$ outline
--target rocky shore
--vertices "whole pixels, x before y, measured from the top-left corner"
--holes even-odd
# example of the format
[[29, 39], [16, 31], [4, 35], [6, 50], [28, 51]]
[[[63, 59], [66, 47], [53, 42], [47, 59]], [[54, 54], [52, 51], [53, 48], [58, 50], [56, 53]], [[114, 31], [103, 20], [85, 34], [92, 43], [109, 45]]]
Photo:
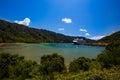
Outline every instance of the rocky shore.
[[87, 43], [84, 45], [91, 46], [107, 46], [108, 44], [109, 43], [104, 43], [98, 42], [100, 43]]

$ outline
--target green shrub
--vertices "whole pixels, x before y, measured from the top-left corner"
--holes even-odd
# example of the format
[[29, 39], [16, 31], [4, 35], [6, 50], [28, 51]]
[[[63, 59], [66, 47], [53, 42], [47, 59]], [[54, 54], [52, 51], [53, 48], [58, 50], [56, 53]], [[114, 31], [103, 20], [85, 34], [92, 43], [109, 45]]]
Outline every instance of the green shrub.
[[43, 74], [47, 75], [51, 74], [55, 72], [62, 72], [65, 68], [64, 62], [64, 58], [61, 56], [55, 53], [54, 54], [48, 55], [44, 55], [41, 57], [41, 61], [40, 72]]
[[72, 72], [77, 72], [81, 70], [87, 71], [88, 69], [89, 71], [90, 65], [91, 60], [89, 58], [81, 57], [77, 58], [79, 59], [74, 59], [71, 63], [70, 61], [69, 67], [69, 71]]
[[11, 55], [13, 54], [5, 53], [0, 53], [0, 80], [1, 80], [5, 78], [11, 79], [14, 80], [14, 79], [17, 80], [25, 80], [26, 78], [30, 78], [31, 77], [30, 73], [31, 73], [33, 69], [33, 65], [34, 67], [37, 63], [32, 61], [24, 60], [24, 57], [23, 56], [19, 56], [15, 54]]
[[88, 80], [106, 80], [104, 76], [102, 75], [97, 74], [93, 74], [89, 76]]
[[108, 68], [114, 65], [120, 65], [120, 41], [115, 41], [117, 42], [114, 42], [110, 44], [107, 46], [105, 51], [99, 55], [98, 54], [97, 59], [101, 64], [102, 66]]

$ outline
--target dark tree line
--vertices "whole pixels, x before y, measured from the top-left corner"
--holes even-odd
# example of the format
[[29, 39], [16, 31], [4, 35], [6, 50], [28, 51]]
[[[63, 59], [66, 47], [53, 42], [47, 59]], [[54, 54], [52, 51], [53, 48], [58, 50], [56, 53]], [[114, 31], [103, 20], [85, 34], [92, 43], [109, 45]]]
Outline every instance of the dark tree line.
[[120, 41], [120, 31], [116, 32], [112, 34], [101, 39], [96, 42], [99, 42], [110, 43], [114, 41]]
[[[63, 42], [65, 43], [72, 42], [73, 39], [77, 37], [68, 36], [61, 34], [46, 30], [42, 29], [38, 29], [32, 28], [22, 25], [14, 23], [11, 23], [6, 21], [0, 20], [0, 42], [15, 42], [13, 43], [17, 42], [21, 42], [34, 43], [49, 42]], [[92, 42], [94, 41], [83, 37], [81, 38], [83, 38], [88, 42]]]

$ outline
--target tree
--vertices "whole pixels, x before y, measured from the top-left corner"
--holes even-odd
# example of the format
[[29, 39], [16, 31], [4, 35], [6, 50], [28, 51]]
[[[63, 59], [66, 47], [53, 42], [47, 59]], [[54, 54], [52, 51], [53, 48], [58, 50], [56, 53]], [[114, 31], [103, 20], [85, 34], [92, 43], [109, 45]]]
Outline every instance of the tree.
[[31, 77], [30, 73], [33, 71], [33, 66], [37, 65], [36, 64], [36, 62], [26, 60], [25, 61], [23, 56], [21, 56], [14, 54], [13, 55], [8, 53], [0, 53], [0, 80], [1, 80], [5, 78], [16, 80], [25, 80], [27, 78]]
[[74, 59], [69, 65], [69, 68], [70, 72], [77, 72], [81, 70], [85, 70], [83, 71], [89, 70], [91, 60], [87, 58], [83, 57], [79, 57], [78, 59]]
[[64, 62], [64, 58], [61, 56], [55, 53], [54, 54], [48, 55], [43, 55], [41, 58], [41, 65], [40, 69], [41, 73], [47, 75], [51, 74], [55, 72], [62, 72], [63, 71], [65, 67]]
[[116, 65], [114, 66], [119, 65], [120, 65], [120, 41], [117, 41], [110, 43], [106, 48], [104, 52], [97, 56], [97, 60], [101, 63], [102, 66], [107, 68], [113, 66], [111, 65]]

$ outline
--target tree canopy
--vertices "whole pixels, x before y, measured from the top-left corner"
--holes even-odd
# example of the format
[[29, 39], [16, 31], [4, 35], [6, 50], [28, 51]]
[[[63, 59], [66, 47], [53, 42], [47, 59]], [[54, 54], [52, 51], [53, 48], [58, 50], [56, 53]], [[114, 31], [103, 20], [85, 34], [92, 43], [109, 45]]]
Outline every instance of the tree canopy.
[[100, 63], [101, 61], [101, 63], [103, 66], [104, 67], [111, 67], [113, 65], [120, 65], [120, 41], [115, 41], [111, 43], [107, 46], [105, 51], [99, 55], [98, 55], [97, 59]]
[[[67, 43], [69, 42], [71, 43], [75, 37], [63, 35], [64, 34], [57, 33], [50, 31], [42, 29], [38, 29], [32, 28], [22, 25], [16, 23], [12, 23], [2, 20], [0, 20], [0, 42], [5, 42], [3, 43], [9, 42], [13, 43], [18, 42], [35, 43], [39, 43], [48, 42], [46, 43], [51, 42], [51, 43], [54, 42], [63, 42]], [[83, 38], [88, 42], [92, 42], [94, 41], [89, 39], [82, 37], [79, 38]]]

